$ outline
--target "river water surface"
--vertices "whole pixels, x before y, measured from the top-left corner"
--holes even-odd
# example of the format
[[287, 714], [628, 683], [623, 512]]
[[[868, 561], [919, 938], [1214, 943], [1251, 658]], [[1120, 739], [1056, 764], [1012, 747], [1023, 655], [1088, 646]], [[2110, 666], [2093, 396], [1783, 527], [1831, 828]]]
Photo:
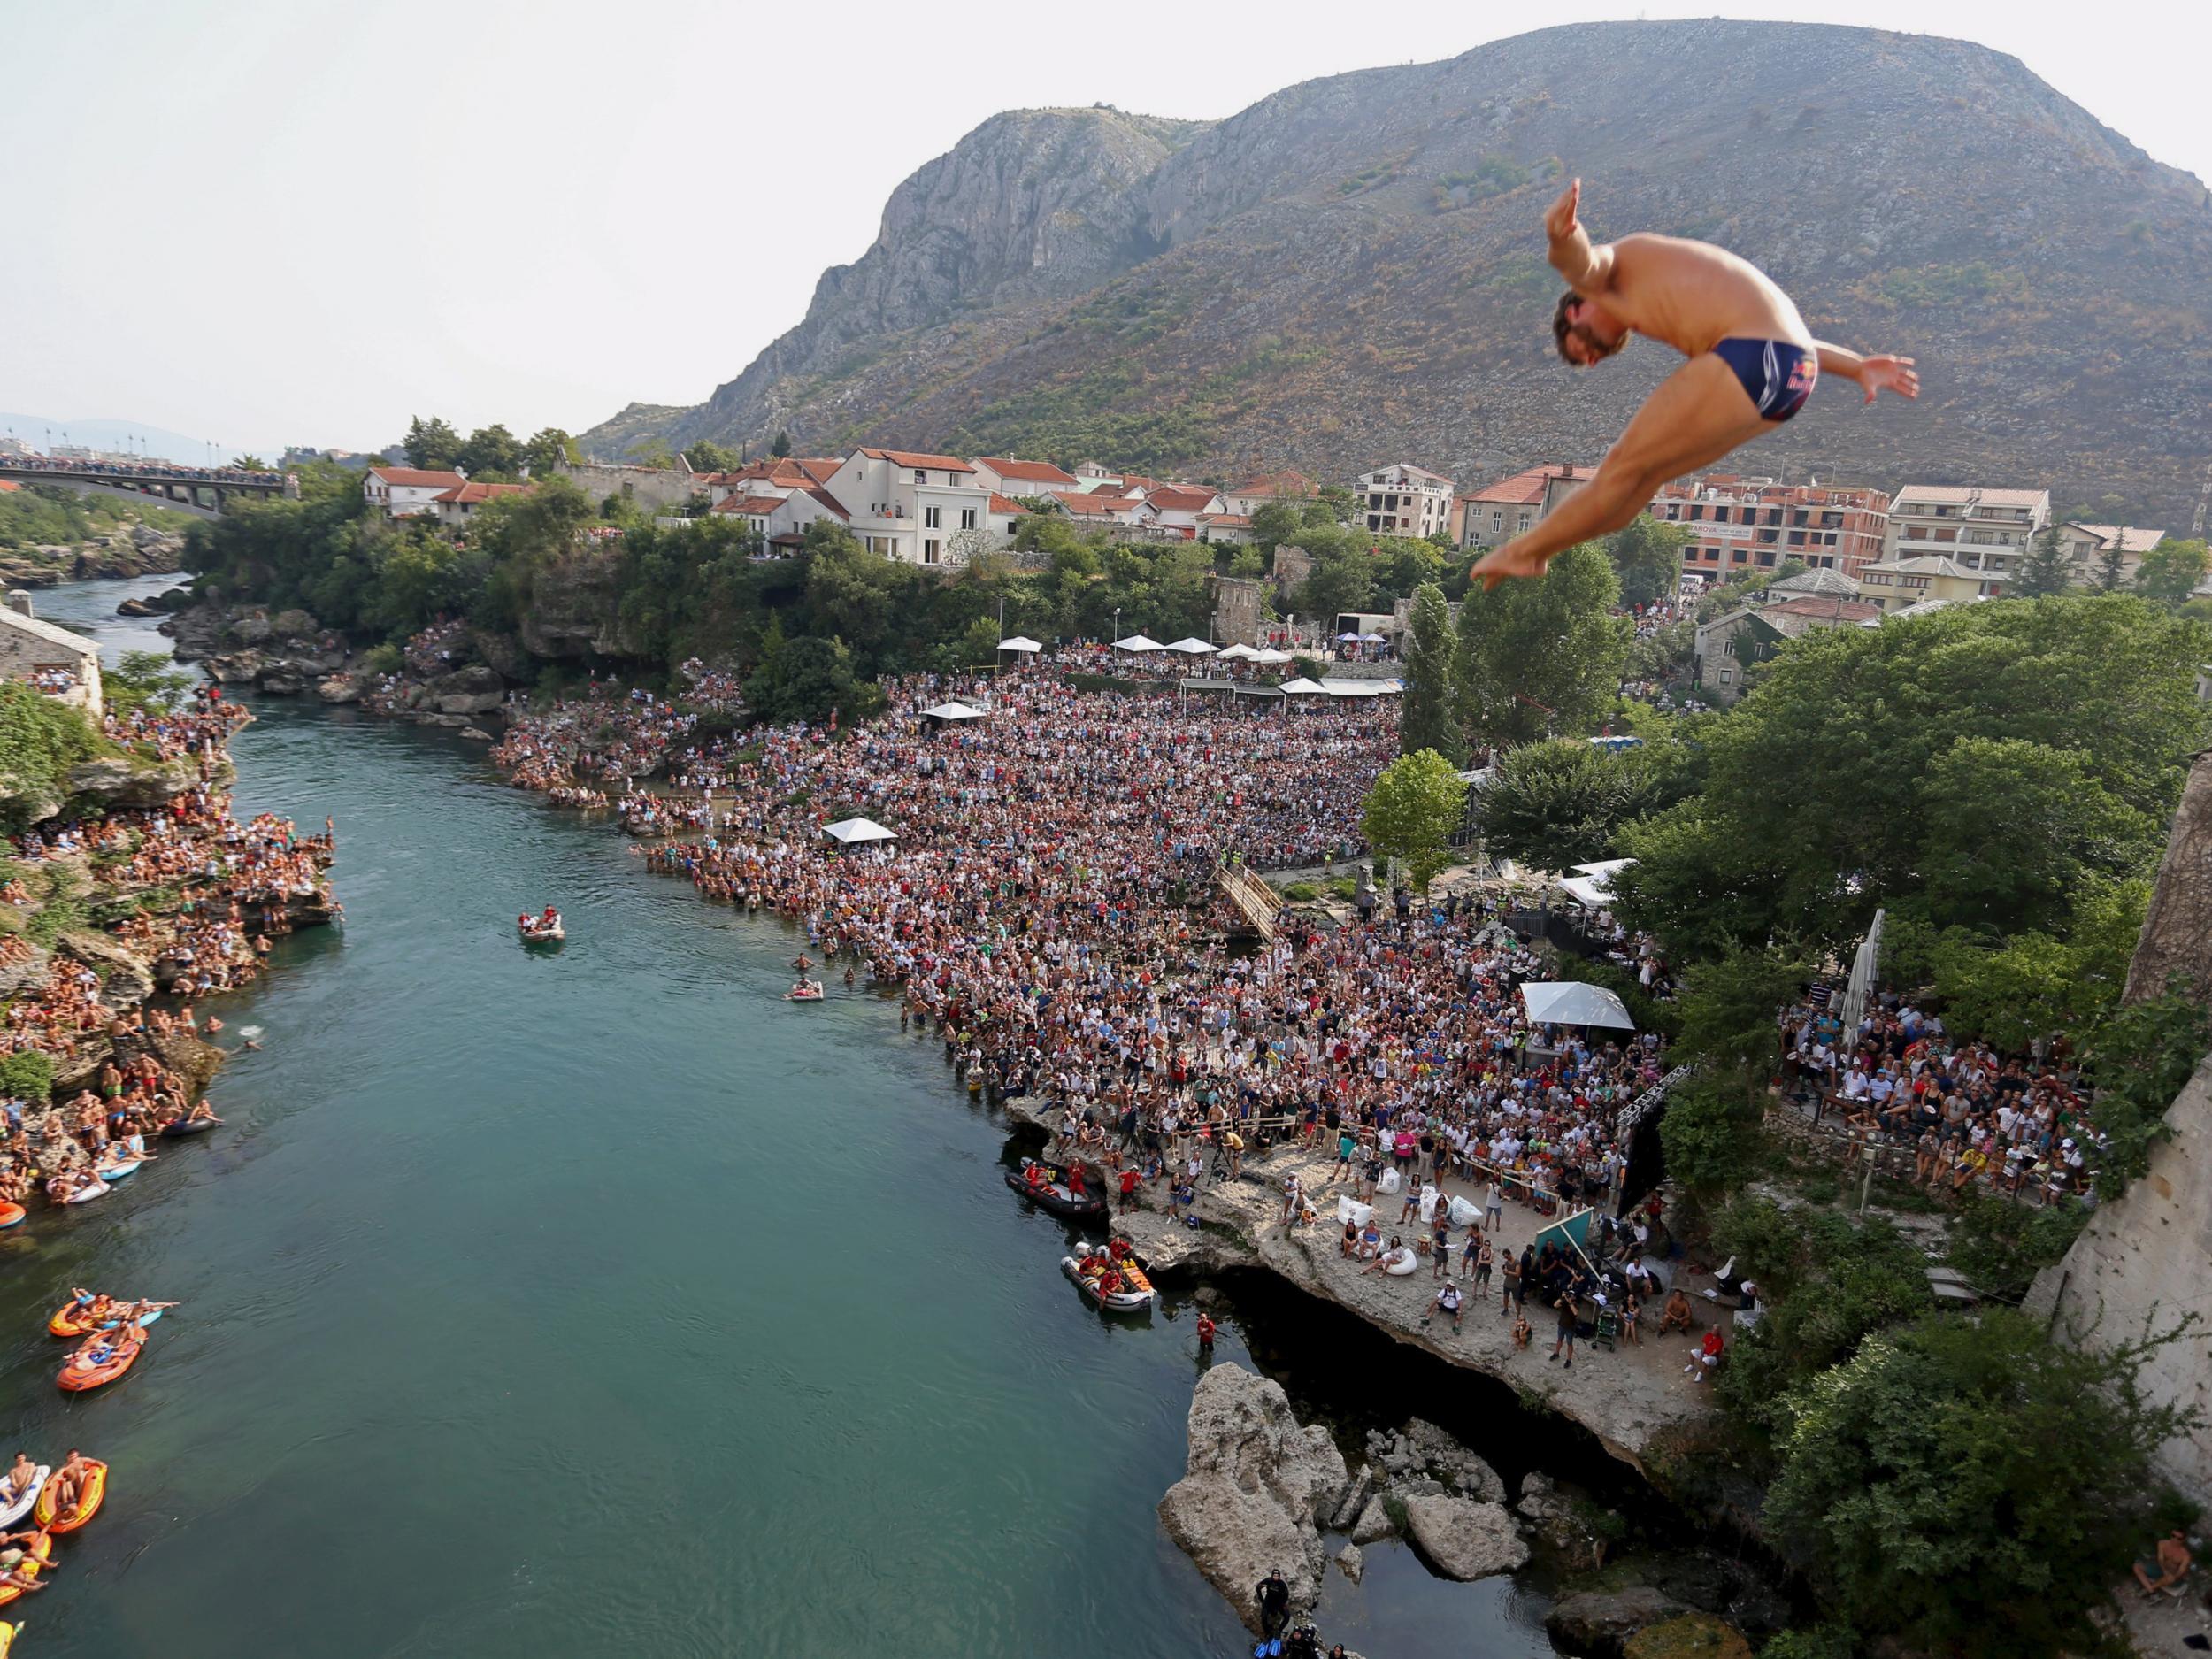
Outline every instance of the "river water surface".
[[[212, 1094], [227, 1127], [172, 1150], [99, 1204], [35, 1217], [0, 1242], [0, 1383], [21, 1443], [47, 1463], [74, 1444], [114, 1467], [104, 1513], [67, 1545], [52, 1588], [18, 1605], [27, 1659], [127, 1655], [1056, 1655], [1088, 1659], [1249, 1653], [1249, 1638], [1158, 1527], [1153, 1506], [1183, 1468], [1183, 1421], [1199, 1365], [1187, 1305], [1120, 1325], [1087, 1311], [1056, 1269], [1067, 1235], [1002, 1187], [1006, 1125], [954, 1088], [935, 1043], [901, 1038], [894, 1002], [839, 990], [811, 1009], [781, 1002], [793, 935], [641, 872], [623, 837], [502, 786], [477, 743], [317, 705], [263, 698], [236, 745], [238, 810], [337, 819], [344, 926], [283, 941], [258, 986], [205, 1008], [266, 1043], [230, 1061]], [[1540, 1600], [1507, 1581], [1443, 1586], [1398, 1546], [1381, 1547], [1357, 1590], [1332, 1571], [1323, 1631], [1379, 1659], [1543, 1655]], [[73, 1283], [180, 1302], [124, 1382], [85, 1398], [60, 1394], [43, 1317]], [[1225, 1325], [1222, 1359], [1295, 1357], [1308, 1392], [1374, 1405], [1299, 1311], [1240, 1309]], [[169, 585], [157, 579], [42, 593], [40, 614], [97, 634], [109, 651], [166, 644], [111, 612], [118, 597]], [[522, 950], [511, 918], [551, 901], [571, 930], [557, 955]]]

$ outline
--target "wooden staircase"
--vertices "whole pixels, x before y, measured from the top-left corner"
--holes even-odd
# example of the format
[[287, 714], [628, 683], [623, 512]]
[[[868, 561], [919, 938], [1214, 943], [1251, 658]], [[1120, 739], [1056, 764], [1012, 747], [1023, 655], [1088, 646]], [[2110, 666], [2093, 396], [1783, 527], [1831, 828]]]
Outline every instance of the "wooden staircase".
[[1247, 867], [1225, 865], [1217, 870], [1217, 883], [1232, 904], [1263, 941], [1271, 943], [1275, 940], [1282, 901], [1271, 887]]

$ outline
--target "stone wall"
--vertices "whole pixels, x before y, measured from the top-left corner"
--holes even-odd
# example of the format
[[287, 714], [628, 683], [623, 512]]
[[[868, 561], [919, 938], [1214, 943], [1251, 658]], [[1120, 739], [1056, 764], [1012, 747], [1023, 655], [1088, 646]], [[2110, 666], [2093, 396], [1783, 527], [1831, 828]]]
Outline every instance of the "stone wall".
[[1259, 580], [1217, 576], [1210, 578], [1213, 591], [1213, 640], [1222, 644], [1240, 643], [1256, 647], [1261, 643], [1263, 585]]
[[681, 462], [673, 469], [596, 464], [564, 465], [558, 469], [596, 503], [612, 495], [654, 506], [671, 509], [682, 506], [701, 487], [689, 467]]

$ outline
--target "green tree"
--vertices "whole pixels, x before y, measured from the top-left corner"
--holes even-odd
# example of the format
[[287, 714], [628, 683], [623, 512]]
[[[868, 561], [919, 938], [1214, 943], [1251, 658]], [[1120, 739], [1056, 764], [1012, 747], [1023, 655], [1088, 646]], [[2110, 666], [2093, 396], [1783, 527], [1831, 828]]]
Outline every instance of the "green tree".
[[1499, 757], [1491, 778], [1481, 786], [1477, 803], [1486, 850], [1536, 869], [1563, 870], [1608, 857], [1621, 826], [1663, 804], [1667, 786], [1664, 772], [1647, 749], [1606, 750], [1578, 738], [1523, 744]]
[[1708, 1217], [1728, 1194], [1743, 1186], [1756, 1171], [1760, 1116], [1738, 1092], [1705, 1077], [1695, 1077], [1677, 1087], [1666, 1102], [1658, 1128], [1666, 1175], [1687, 1196], [1696, 1217]]
[[792, 441], [787, 430], [779, 429], [771, 442], [771, 455], [778, 458], [788, 457], [792, 452]]
[[1618, 577], [1621, 604], [1637, 608], [1675, 593], [1679, 586], [1682, 549], [1693, 540], [1686, 526], [1670, 524], [1645, 513], [1601, 542]]
[[523, 447], [522, 458], [534, 479], [543, 479], [551, 476], [564, 465], [573, 465], [581, 458], [572, 439], [562, 429], [548, 427], [538, 431]]
[[0, 680], [0, 832], [18, 833], [59, 806], [68, 794], [69, 768], [99, 752], [102, 741], [82, 712], [42, 695], [21, 680]]
[[272, 470], [267, 461], [250, 452], [247, 452], [233, 458], [229, 465], [234, 469], [249, 472], [266, 472]]
[[1342, 613], [1368, 611], [1374, 595], [1374, 560], [1363, 550], [1334, 549], [1317, 553], [1311, 572], [1298, 590], [1293, 603], [1296, 615], [1313, 618], [1327, 627]]
[[1451, 676], [1456, 636], [1442, 589], [1432, 583], [1416, 588], [1405, 657], [1406, 685], [1401, 709], [1401, 752], [1409, 754], [1423, 749], [1435, 750], [1462, 768], [1466, 763], [1465, 741], [1457, 722]]
[[683, 452], [684, 458], [695, 472], [718, 472], [736, 470], [743, 465], [738, 454], [712, 441], [702, 439], [687, 447]]
[[2206, 541], [2177, 539], [2168, 536], [2145, 556], [2133, 580], [2137, 590], [2152, 599], [2177, 604], [2188, 600], [2212, 565]]
[[511, 480], [518, 473], [523, 459], [522, 446], [503, 425], [496, 424], [474, 430], [462, 446], [456, 465], [472, 480], [502, 479]]
[[2110, 594], [2118, 591], [2124, 584], [2124, 549], [2116, 528], [2108, 543], [2100, 550], [2091, 586], [2099, 594]]
[[118, 663], [102, 672], [103, 690], [109, 706], [142, 706], [173, 711], [183, 706], [197, 682], [194, 676], [177, 670], [174, 658], [167, 652], [134, 650], [123, 653]]
[[463, 446], [458, 433], [442, 418], [433, 418], [426, 421], [419, 416], [413, 418], [403, 444], [410, 466], [420, 469], [444, 470], [456, 466]]
[[656, 437], [641, 441], [630, 446], [624, 458], [626, 464], [641, 467], [665, 470], [674, 469], [679, 457], [664, 439]]
[[2036, 537], [2032, 549], [2023, 560], [2012, 586], [2013, 595], [2024, 598], [2062, 594], [2070, 583], [2071, 568], [2062, 544], [2059, 522], [2055, 519]]
[[1618, 695], [1621, 672], [1634, 630], [1626, 618], [1612, 614], [1620, 594], [1612, 563], [1597, 546], [1586, 544], [1560, 553], [1541, 580], [1506, 581], [1492, 591], [1471, 590], [1461, 611], [1455, 680], [1464, 726], [1473, 744], [1485, 748], [1526, 741], [1548, 735], [1582, 735], [1594, 728]]
[[747, 703], [764, 719], [778, 723], [826, 720], [835, 711], [845, 725], [874, 710], [881, 700], [881, 692], [860, 683], [854, 673], [850, 651], [840, 641], [816, 636], [799, 636], [782, 642], [766, 654], [746, 684]]
[[1429, 881], [1452, 860], [1448, 839], [1459, 827], [1463, 813], [1467, 786], [1458, 779], [1454, 763], [1431, 749], [1401, 756], [1382, 771], [1369, 792], [1363, 814], [1363, 833], [1375, 851], [1407, 864], [1417, 889], [1425, 894]]
[[[2212, 631], [2131, 595], [2110, 596], [1955, 607], [1901, 627], [1827, 630], [1799, 639], [1763, 670], [1761, 686], [1728, 712], [1697, 723], [1704, 792], [1624, 830], [1618, 851], [1640, 861], [1614, 883], [1624, 920], [1655, 931], [1677, 954], [1709, 954], [1728, 939], [1753, 948], [1778, 936], [1840, 949], [1862, 936], [1876, 907], [1910, 911], [1929, 927], [2045, 925], [2063, 916], [2052, 890], [2096, 874], [2133, 873], [2156, 854], [2158, 829], [2175, 806], [2189, 759], [2205, 742], [2208, 713], [2194, 694], [2195, 668], [2212, 655]], [[1986, 790], [2027, 789], [2020, 834], [2009, 833]], [[1965, 868], [1994, 836], [2019, 867]]]
[[53, 1079], [52, 1060], [46, 1055], [35, 1050], [22, 1050], [0, 1059], [0, 1094], [29, 1106], [43, 1105], [50, 1098]]
[[1778, 1014], [1801, 996], [1809, 976], [1804, 962], [1792, 952], [1770, 945], [1756, 949], [1734, 948], [1685, 969], [1678, 1000], [1682, 1023], [1678, 1048], [1740, 1079], [1747, 1094], [1756, 1100], [1780, 1059]]
[[1893, 1633], [1922, 1650], [1977, 1657], [2089, 1650], [2097, 1640], [2086, 1617], [2125, 1576], [2131, 1545], [2141, 1534], [2153, 1450], [2197, 1421], [2194, 1414], [2153, 1403], [2138, 1383], [2154, 1344], [2124, 1344], [2093, 1353], [2049, 1342], [2039, 1323], [2003, 1307], [1985, 1307], [1972, 1322], [1932, 1314], [1895, 1333], [1868, 1339], [1848, 1362], [1795, 1388], [1763, 1514], [1839, 1614], [1864, 1634]]

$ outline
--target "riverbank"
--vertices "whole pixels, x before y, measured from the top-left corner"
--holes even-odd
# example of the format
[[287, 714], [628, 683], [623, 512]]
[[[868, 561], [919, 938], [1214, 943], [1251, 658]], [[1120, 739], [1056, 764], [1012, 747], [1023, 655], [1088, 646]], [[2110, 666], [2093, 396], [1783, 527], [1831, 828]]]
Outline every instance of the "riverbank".
[[[1541, 1327], [1528, 1348], [1515, 1347], [1495, 1275], [1478, 1292], [1460, 1266], [1455, 1228], [1451, 1281], [1467, 1291], [1460, 1328], [1430, 1314], [1440, 1285], [1425, 1256], [1403, 1277], [1364, 1271], [1365, 1263], [1340, 1255], [1335, 1200], [1359, 1194], [1358, 1182], [1339, 1176], [1333, 1155], [1284, 1144], [1245, 1165], [1238, 1178], [1201, 1185], [1189, 1211], [1202, 1225], [1197, 1230], [1170, 1217], [1166, 1180], [1141, 1183], [1127, 1205], [1117, 1195], [1111, 1228], [1128, 1239], [1150, 1272], [1202, 1282], [1223, 1271], [1256, 1268], [1351, 1313], [1398, 1342], [1508, 1386], [1528, 1404], [1539, 1405], [1589, 1433], [1604, 1450], [1649, 1479], [1653, 1457], [1712, 1412], [1711, 1392], [1687, 1374], [1691, 1353], [1707, 1328], [1715, 1325], [1732, 1342], [1733, 1313], [1707, 1294], [1710, 1275], [1686, 1270], [1674, 1278], [1690, 1295], [1693, 1332], [1659, 1337], [1655, 1307], [1645, 1318], [1641, 1342], [1578, 1343], [1571, 1369], [1547, 1360], [1553, 1336], [1550, 1311], [1530, 1297], [1530, 1323]], [[1554, 1219], [1509, 1201], [1487, 1236], [1499, 1255], [1529, 1247]], [[1040, 1096], [1002, 1102], [1008, 1114], [1047, 1142], [1057, 1131], [1058, 1112]], [[1402, 1234], [1409, 1246], [1425, 1231], [1417, 1217], [1400, 1219], [1401, 1198], [1385, 1194], [1373, 1201], [1384, 1238]], [[1321, 1217], [1310, 1227], [1282, 1218], [1284, 1182], [1294, 1175]], [[1486, 1187], [1447, 1176], [1446, 1193], [1482, 1208]]]
[[0, 1194], [19, 1204], [39, 1194], [56, 1207], [104, 1197], [113, 1179], [136, 1171], [132, 1147], [148, 1148], [196, 1116], [226, 1051], [212, 1041], [223, 1022], [198, 1012], [209, 998], [240, 990], [257, 978], [274, 939], [330, 922], [338, 912], [322, 873], [334, 853], [330, 836], [299, 837], [291, 823], [264, 813], [243, 824], [231, 814], [229, 741], [252, 717], [203, 690], [174, 710], [152, 703], [107, 712], [100, 731], [111, 753], [70, 768], [65, 794], [17, 785], [6, 797], [18, 823], [0, 878], [0, 1056], [8, 1094], [0, 1152]]

